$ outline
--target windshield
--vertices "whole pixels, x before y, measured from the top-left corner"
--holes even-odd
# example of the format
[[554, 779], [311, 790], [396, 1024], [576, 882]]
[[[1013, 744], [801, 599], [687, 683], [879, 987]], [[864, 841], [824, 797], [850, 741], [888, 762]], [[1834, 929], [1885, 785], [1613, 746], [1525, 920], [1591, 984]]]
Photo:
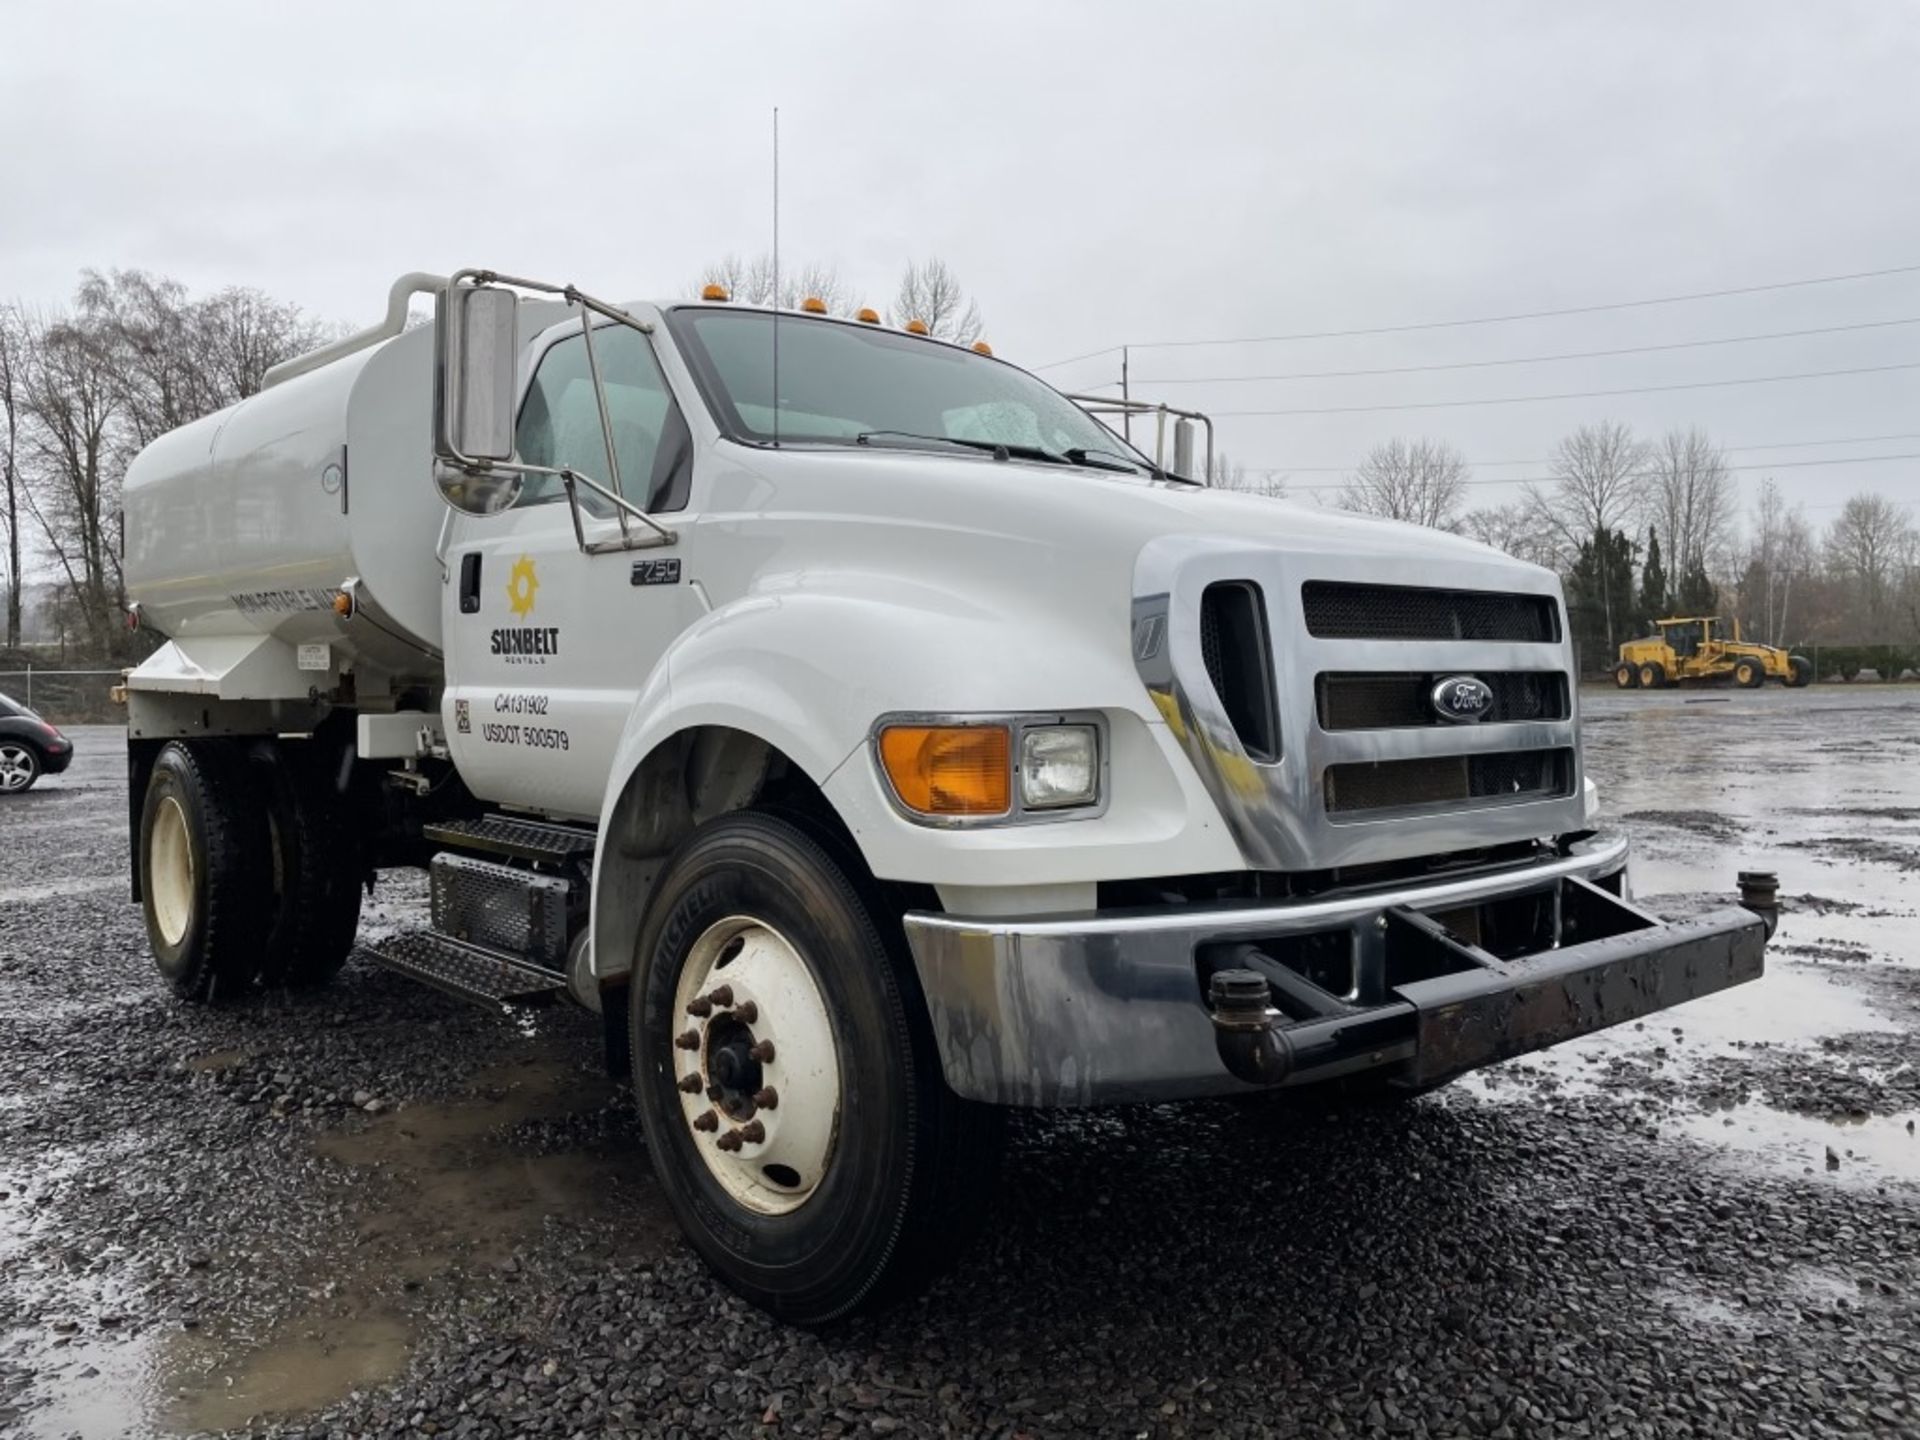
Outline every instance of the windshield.
[[[1010, 365], [953, 345], [865, 325], [782, 315], [779, 324], [780, 404], [777, 437], [781, 444], [830, 443], [942, 448], [942, 442], [988, 449], [997, 446], [1113, 469], [1123, 465], [1148, 473], [1151, 463], [1104, 426], [1041, 382]], [[734, 438], [767, 444], [776, 438], [773, 409], [773, 317], [766, 312], [682, 307], [669, 313], [669, 325], [694, 369], [721, 425]]]

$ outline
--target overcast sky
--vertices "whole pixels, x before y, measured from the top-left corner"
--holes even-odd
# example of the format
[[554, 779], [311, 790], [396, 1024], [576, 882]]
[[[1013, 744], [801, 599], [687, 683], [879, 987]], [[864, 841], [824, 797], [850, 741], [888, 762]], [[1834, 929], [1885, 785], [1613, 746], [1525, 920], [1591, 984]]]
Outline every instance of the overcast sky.
[[[1272, 375], [1513, 359], [1920, 318], [1920, 272], [1594, 314], [1336, 339], [1150, 349], [1152, 342], [1362, 329], [1542, 311], [1920, 265], [1920, 10], [1909, 4], [1341, 4], [761, 4], [187, 3], [3, 0], [0, 40], [0, 297], [61, 302], [84, 267], [145, 267], [202, 288], [252, 284], [330, 319], [370, 323], [396, 273], [482, 263], [630, 297], [677, 296], [710, 257], [764, 248], [770, 232], [770, 107], [781, 107], [783, 256], [830, 262], [883, 305], [907, 256], [944, 256], [980, 302], [997, 352], [1030, 366], [1132, 342], [1134, 390], [1221, 411], [1338, 409], [1338, 414], [1222, 415], [1221, 440], [1240, 461], [1323, 485], [1389, 435], [1431, 435], [1459, 446], [1482, 481], [1542, 474], [1541, 458], [1577, 423], [1617, 417], [1646, 432], [1697, 422], [1745, 465], [1920, 452], [1920, 369], [1588, 399], [1402, 410], [1339, 409], [1682, 384], [1920, 362], [1920, 324], [1593, 359], [1357, 377], [1154, 386], [1154, 379]], [[1773, 470], [1815, 521], [1859, 487], [1920, 503], [1920, 460]], [[1117, 352], [1042, 372], [1064, 386], [1116, 379]], [[1878, 435], [1903, 439], [1782, 449], [1745, 448]], [[1477, 503], [1511, 497], [1512, 485], [1483, 484]]]

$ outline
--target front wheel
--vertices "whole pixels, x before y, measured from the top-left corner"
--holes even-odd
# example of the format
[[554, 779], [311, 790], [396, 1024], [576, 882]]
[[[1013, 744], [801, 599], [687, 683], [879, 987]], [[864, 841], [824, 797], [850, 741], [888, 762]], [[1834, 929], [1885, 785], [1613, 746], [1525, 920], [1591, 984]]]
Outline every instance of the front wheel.
[[16, 741], [0, 741], [0, 794], [14, 794], [23, 793], [35, 784], [41, 773], [40, 754], [29, 745]]
[[705, 1260], [738, 1292], [784, 1320], [817, 1325], [900, 1298], [931, 1278], [981, 1212], [996, 1169], [1001, 1116], [958, 1099], [945, 1084], [903, 937], [858, 859], [833, 840], [771, 815], [744, 812], [711, 820], [685, 842], [659, 879], [637, 946], [629, 1014], [635, 1092], [654, 1168], [677, 1219]]

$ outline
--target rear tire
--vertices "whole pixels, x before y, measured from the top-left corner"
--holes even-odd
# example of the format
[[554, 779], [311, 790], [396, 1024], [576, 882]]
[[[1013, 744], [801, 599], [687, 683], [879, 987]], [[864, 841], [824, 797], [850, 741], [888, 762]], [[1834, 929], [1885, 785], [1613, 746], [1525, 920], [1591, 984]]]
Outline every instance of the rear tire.
[[343, 806], [303, 751], [260, 741], [249, 752], [250, 774], [265, 803], [270, 845], [271, 923], [258, 965], [259, 980], [270, 987], [313, 988], [326, 984], [340, 971], [352, 949], [359, 920], [363, 866], [351, 826], [344, 823]]
[[39, 753], [32, 745], [23, 742], [11, 741], [0, 742], [0, 794], [19, 794], [31, 789], [42, 773], [42, 765]]
[[1637, 676], [1633, 666], [1625, 662], [1622, 662], [1615, 667], [1614, 674], [1617, 688], [1624, 690], [1636, 688], [1637, 684]]
[[[637, 942], [629, 1015], [634, 1088], [654, 1168], [675, 1216], [702, 1257], [733, 1290], [785, 1321], [814, 1326], [897, 1300], [919, 1288], [944, 1266], [980, 1218], [995, 1175], [1003, 1127], [1000, 1112], [959, 1100], [946, 1085], [902, 933], [856, 856], [832, 838], [767, 814], [744, 811], [709, 821], [683, 843], [660, 878]], [[764, 1137], [724, 1148], [718, 1143], [759, 1121]], [[746, 1086], [775, 1088], [776, 1105], [762, 1108]], [[708, 1005], [712, 979], [724, 981], [728, 998]], [[749, 1047], [778, 1046], [748, 1067]]]
[[1810, 684], [1813, 678], [1813, 663], [1804, 656], [1792, 655], [1789, 659], [1789, 674], [1783, 678], [1783, 683], [1790, 688], [1802, 688]]
[[1666, 681], [1665, 673], [1663, 669], [1650, 663], [1643, 663], [1638, 669], [1638, 677], [1641, 688], [1652, 689], [1664, 688]]
[[248, 987], [268, 929], [269, 849], [266, 815], [240, 749], [225, 740], [168, 743], [155, 760], [144, 801], [138, 838], [142, 903], [151, 947], [162, 975], [181, 998], [207, 1003]]
[[1734, 674], [1735, 682], [1738, 687], [1746, 689], [1759, 688], [1764, 681], [1764, 671], [1759, 661], [1751, 658], [1743, 658], [1736, 663]]

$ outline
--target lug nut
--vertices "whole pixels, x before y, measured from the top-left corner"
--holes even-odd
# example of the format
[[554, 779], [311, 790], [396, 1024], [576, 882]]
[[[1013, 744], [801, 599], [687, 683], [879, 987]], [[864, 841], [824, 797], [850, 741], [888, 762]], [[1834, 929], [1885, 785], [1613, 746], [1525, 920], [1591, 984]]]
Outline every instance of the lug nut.
[[724, 1097], [724, 1088], [717, 1084], [709, 1084], [705, 1094], [712, 1103], [718, 1104]]
[[706, 998], [702, 997], [691, 1001], [686, 1008], [688, 1015], [698, 1018], [707, 1018], [712, 1012], [712, 1005]]
[[684, 1094], [697, 1094], [703, 1089], [703, 1082], [699, 1074], [689, 1074], [681, 1079], [678, 1083], [678, 1089]]
[[755, 1092], [751, 1098], [756, 1107], [762, 1109], [773, 1109], [778, 1107], [778, 1093], [773, 1087], [765, 1087]]
[[748, 1054], [752, 1060], [763, 1064], [773, 1061], [775, 1057], [775, 1048], [771, 1040], [762, 1040], [750, 1047]]
[[701, 1132], [711, 1132], [718, 1129], [718, 1117], [712, 1109], [703, 1112], [692, 1121], [692, 1128]]
[[751, 1120], [736, 1131], [743, 1142], [757, 1144], [764, 1141], [766, 1132], [763, 1124], [758, 1120]]
[[722, 985], [710, 992], [706, 998], [713, 1006], [724, 1007], [731, 1007], [733, 1003], [733, 992], [730, 985]]
[[750, 1025], [756, 1022], [758, 1018], [757, 1003], [747, 999], [734, 1008], [735, 1017], [745, 1024]]
[[715, 1143], [718, 1149], [729, 1152], [734, 1152], [739, 1150], [743, 1144], [741, 1131], [737, 1127], [718, 1137]]
[[689, 1030], [676, 1037], [674, 1043], [675, 1047], [683, 1050], [692, 1051], [700, 1048], [701, 1040], [699, 1032], [695, 1030]]

